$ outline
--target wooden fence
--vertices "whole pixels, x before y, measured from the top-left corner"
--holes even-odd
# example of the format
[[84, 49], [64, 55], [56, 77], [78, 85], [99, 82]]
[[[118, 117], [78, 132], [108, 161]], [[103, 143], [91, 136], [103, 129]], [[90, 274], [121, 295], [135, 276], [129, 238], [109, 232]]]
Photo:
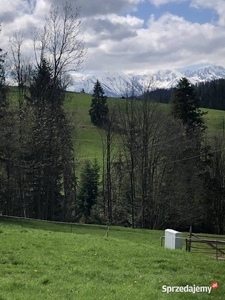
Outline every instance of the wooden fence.
[[223, 236], [217, 236], [213, 235], [209, 236], [205, 235], [195, 234], [192, 231], [192, 227], [190, 227], [189, 235], [186, 239], [186, 251], [199, 253], [203, 253], [218, 260], [219, 259], [225, 260], [225, 237]]

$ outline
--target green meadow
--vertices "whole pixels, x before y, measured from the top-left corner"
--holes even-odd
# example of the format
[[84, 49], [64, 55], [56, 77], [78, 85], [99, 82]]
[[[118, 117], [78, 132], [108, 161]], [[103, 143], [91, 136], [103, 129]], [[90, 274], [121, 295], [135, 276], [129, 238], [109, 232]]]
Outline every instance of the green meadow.
[[220, 110], [210, 109], [203, 108], [202, 111], [207, 113], [203, 118], [207, 127], [208, 127], [207, 132], [209, 136], [217, 132], [223, 133], [225, 129], [225, 111]]
[[[92, 125], [89, 114], [89, 110], [91, 106], [92, 96], [89, 94], [79, 93], [75, 93], [69, 92], [66, 99], [65, 104], [65, 109], [69, 112], [74, 112], [74, 118], [76, 119], [75, 124], [75, 131], [73, 137], [76, 147], [78, 158], [82, 160], [87, 159], [93, 160], [96, 158], [99, 164], [102, 165], [102, 144], [100, 131], [97, 127]], [[117, 100], [112, 98], [108, 100], [110, 106], [110, 104]]]
[[[43, 300], [47, 299], [58, 300], [112, 300], [187, 299], [208, 299], [223, 300], [225, 293], [225, 261], [218, 261], [203, 254], [185, 252], [184, 244], [182, 250], [174, 250], [166, 249], [160, 245], [160, 237], [164, 232], [116, 227], [110, 227], [107, 235], [106, 227], [102, 226], [59, 224], [49, 223], [42, 221], [25, 221], [6, 219], [0, 217], [0, 300]], [[208, 293], [162, 293], [162, 286], [208, 286], [215, 281], [219, 283], [219, 288]]]
[[[89, 112], [92, 96], [88, 94], [76, 93], [69, 92], [65, 104], [65, 108], [69, 111], [75, 111], [77, 128], [74, 134], [74, 141], [76, 140], [77, 143], [78, 155], [81, 159], [87, 158], [92, 159], [97, 158], [101, 165], [102, 157], [101, 136], [99, 130], [94, 126], [92, 126], [90, 119]], [[210, 136], [216, 132], [223, 132], [225, 116], [225, 111], [211, 109], [207, 109], [203, 108], [202, 111], [208, 113], [204, 116], [204, 120], [207, 127], [207, 135]], [[120, 99], [109, 98], [108, 101], [109, 105], [111, 105], [116, 101], [120, 101]], [[168, 111], [169, 111], [169, 105], [165, 104], [158, 104]]]

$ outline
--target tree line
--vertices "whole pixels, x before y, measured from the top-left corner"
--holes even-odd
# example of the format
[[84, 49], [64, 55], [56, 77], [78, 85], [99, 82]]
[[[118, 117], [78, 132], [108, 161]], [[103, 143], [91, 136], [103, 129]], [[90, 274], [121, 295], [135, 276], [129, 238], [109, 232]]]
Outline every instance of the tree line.
[[194, 225], [195, 229], [201, 231], [223, 233], [225, 229], [224, 217], [225, 213], [224, 164], [224, 137], [217, 134], [213, 136], [207, 136], [207, 128], [203, 120], [204, 113], [200, 108], [200, 102], [195, 89], [186, 78], [181, 78], [173, 92], [169, 113], [154, 101], [146, 91], [140, 98], [134, 94], [108, 106], [102, 87], [98, 81], [95, 86], [91, 108], [89, 112], [93, 123], [101, 129], [103, 142], [103, 181], [100, 186], [101, 192], [96, 203], [93, 207], [93, 213], [98, 212], [98, 222], [101, 215], [102, 222], [137, 227], [156, 229], [161, 229], [169, 227], [187, 230], [190, 225]]
[[207, 136], [207, 129], [203, 120], [203, 113], [200, 108], [200, 98], [196, 90], [186, 78], [182, 78], [171, 92], [171, 99], [168, 112], [153, 100], [150, 92], [144, 90], [141, 97], [136, 95], [134, 86], [129, 86], [122, 99], [109, 103], [100, 82], [96, 82], [93, 93], [91, 106], [89, 112], [92, 123], [98, 128], [102, 144], [102, 169], [97, 160], [91, 161], [87, 158], [79, 171], [76, 163], [77, 157], [72, 138], [74, 116], [70, 117], [63, 107], [66, 97], [66, 89], [68, 82], [68, 72], [79, 68], [85, 56], [84, 43], [78, 38], [80, 27], [79, 10], [74, 12], [68, 3], [60, 9], [52, 7], [42, 32], [38, 32], [34, 38], [34, 55], [37, 64], [25, 64], [22, 51], [23, 38], [19, 33], [13, 36], [10, 43], [11, 75], [17, 83], [14, 96], [10, 96], [9, 89], [5, 81], [5, 65], [6, 55], [0, 50], [0, 191], [0, 213], [5, 214], [42, 219], [119, 225], [155, 229], [163, 229], [167, 227], [183, 230], [187, 230], [191, 224], [198, 231], [225, 233], [225, 175], [224, 137], [219, 135]]
[[[206, 108], [214, 109], [225, 110], [225, 79], [221, 78], [222, 79], [218, 79], [210, 81], [205, 82], [201, 82], [193, 86], [195, 90], [197, 96], [200, 102], [200, 106]], [[172, 96], [173, 92], [173, 88], [169, 89], [156, 89], [152, 91], [149, 92], [151, 98], [160, 103], [170, 103]]]
[[[33, 39], [34, 49], [33, 56], [36, 62], [29, 63], [29, 59], [24, 56], [23, 49], [25, 45], [25, 38], [22, 32], [16, 32], [10, 40], [8, 55], [1, 53], [0, 60], [0, 124], [1, 128], [0, 163], [0, 210], [2, 214], [12, 215], [49, 220], [70, 220], [75, 217], [76, 209], [76, 179], [74, 149], [71, 134], [73, 129], [71, 120], [63, 107], [66, 95], [66, 88], [68, 84], [67, 71], [79, 69], [85, 55], [84, 44], [78, 37], [80, 30], [79, 10], [73, 11], [71, 5], [67, 3], [60, 8], [52, 6], [42, 30], [36, 32]], [[13, 98], [5, 81], [5, 62], [6, 58], [10, 63], [10, 76], [17, 84]]]

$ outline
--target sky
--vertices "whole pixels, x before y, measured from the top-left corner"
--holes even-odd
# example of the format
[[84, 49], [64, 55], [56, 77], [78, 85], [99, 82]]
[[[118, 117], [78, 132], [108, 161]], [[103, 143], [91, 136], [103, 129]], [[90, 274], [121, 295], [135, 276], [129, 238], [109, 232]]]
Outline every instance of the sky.
[[[169, 69], [181, 70], [198, 68], [211, 65], [219, 65], [225, 67], [225, 0], [97, 0], [70, 0], [73, 9], [81, 7], [82, 35], [87, 49], [87, 53], [83, 69], [85, 73], [94, 73], [104, 71], [122, 71], [126, 73], [141, 74]], [[1, 25], [0, 46], [3, 50], [7, 49], [8, 42], [13, 33], [17, 31], [23, 31], [27, 40], [27, 44], [24, 51], [28, 53], [32, 51], [31, 32], [33, 27], [42, 28], [47, 14], [51, 5], [60, 6], [67, 0], [0, 0], [0, 21]]]

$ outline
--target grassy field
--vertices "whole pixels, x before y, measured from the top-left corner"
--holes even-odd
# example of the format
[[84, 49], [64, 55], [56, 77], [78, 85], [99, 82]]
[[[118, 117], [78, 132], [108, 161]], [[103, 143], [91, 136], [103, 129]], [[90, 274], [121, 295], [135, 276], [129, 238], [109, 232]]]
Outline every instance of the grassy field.
[[[65, 108], [69, 111], [76, 110], [77, 124], [78, 124], [77, 128], [76, 137], [74, 134], [74, 140], [76, 139], [78, 147], [78, 152], [81, 159], [87, 158], [92, 159], [97, 158], [101, 166], [102, 158], [101, 137], [99, 131], [96, 127], [92, 125], [90, 120], [89, 111], [91, 103], [91, 95], [87, 94], [69, 92], [65, 105]], [[210, 136], [216, 132], [223, 132], [225, 116], [225, 111], [209, 109], [203, 109], [201, 110], [208, 113], [204, 117], [205, 123], [208, 128], [206, 134]], [[117, 99], [108, 98], [109, 105], [116, 101], [121, 101]], [[164, 109], [168, 110], [168, 105], [164, 104], [160, 104]]]
[[207, 133], [208, 131], [209, 135], [214, 133], [216, 132], [220, 132], [222, 133], [225, 128], [225, 111], [212, 109], [207, 109], [203, 108], [202, 111], [207, 113], [204, 117], [204, 119], [205, 123], [208, 128]]
[[[48, 224], [44, 222], [25, 221], [21, 225], [20, 221], [3, 220], [0, 218], [0, 300], [38, 300], [42, 299], [63, 300], [115, 300], [184, 299], [208, 299], [223, 300], [225, 293], [225, 277], [224, 268], [225, 261], [217, 261], [204, 255], [186, 252], [184, 248], [180, 250], [170, 250], [160, 246], [160, 237], [164, 232], [114, 227], [110, 227], [108, 239], [106, 235], [106, 228], [102, 226], [74, 225], [71, 232], [71, 227], [63, 224]], [[219, 284], [219, 288], [208, 293], [162, 293], [162, 286], [182, 286], [191, 285], [208, 286], [216, 280]]]

